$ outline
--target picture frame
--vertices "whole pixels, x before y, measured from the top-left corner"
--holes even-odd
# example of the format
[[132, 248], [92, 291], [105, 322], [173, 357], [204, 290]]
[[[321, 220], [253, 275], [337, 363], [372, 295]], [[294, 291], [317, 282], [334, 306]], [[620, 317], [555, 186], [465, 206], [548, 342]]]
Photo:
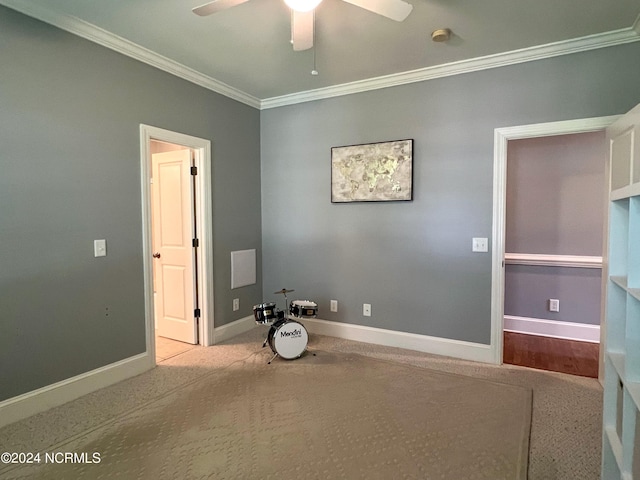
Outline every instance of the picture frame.
[[331, 149], [331, 203], [370, 202], [384, 202], [413, 201], [413, 139], [405, 139], [364, 144], [333, 147]]

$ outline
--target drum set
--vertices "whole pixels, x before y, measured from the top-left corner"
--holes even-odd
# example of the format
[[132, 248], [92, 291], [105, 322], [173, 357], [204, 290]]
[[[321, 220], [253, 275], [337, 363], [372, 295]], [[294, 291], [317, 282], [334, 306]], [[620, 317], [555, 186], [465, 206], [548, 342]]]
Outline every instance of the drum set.
[[273, 293], [285, 295], [285, 312], [276, 308], [276, 302], [269, 302], [256, 305], [253, 308], [254, 317], [257, 324], [264, 325], [271, 325], [267, 337], [263, 343], [263, 349], [268, 343], [273, 353], [273, 357], [269, 360], [269, 364], [278, 356], [287, 360], [292, 360], [300, 357], [306, 350], [308, 339], [308, 333], [304, 326], [295, 319], [308, 318], [316, 318], [318, 310], [317, 303], [307, 300], [295, 300], [288, 304], [287, 294], [296, 290], [289, 290], [283, 289]]

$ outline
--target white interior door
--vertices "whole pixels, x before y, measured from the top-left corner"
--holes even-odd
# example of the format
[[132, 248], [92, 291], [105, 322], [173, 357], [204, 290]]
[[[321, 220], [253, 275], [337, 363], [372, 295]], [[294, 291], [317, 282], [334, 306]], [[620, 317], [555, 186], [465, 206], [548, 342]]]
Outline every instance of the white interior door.
[[194, 250], [192, 242], [194, 233], [193, 217], [193, 184], [191, 174], [191, 151], [186, 149], [152, 155], [152, 176], [153, 180], [152, 199], [154, 266], [156, 333], [161, 336], [193, 344], [197, 344], [197, 325], [195, 317], [196, 295]]

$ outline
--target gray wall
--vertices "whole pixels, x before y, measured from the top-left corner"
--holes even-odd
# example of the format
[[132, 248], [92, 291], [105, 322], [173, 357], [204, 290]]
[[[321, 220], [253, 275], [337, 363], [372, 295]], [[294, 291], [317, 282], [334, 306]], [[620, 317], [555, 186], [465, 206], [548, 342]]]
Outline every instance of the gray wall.
[[602, 244], [605, 197], [605, 160], [607, 152], [604, 131], [579, 134], [555, 136], [508, 141], [506, 204], [506, 224], [505, 247], [507, 253], [537, 253], [541, 254], [602, 256]]
[[[506, 224], [505, 247], [507, 253], [602, 256], [605, 183], [605, 160], [607, 152], [604, 131], [588, 133], [516, 140], [508, 143], [506, 203]], [[580, 269], [518, 265], [507, 265], [505, 269], [505, 315], [593, 324], [600, 324], [601, 284], [601, 269]], [[560, 299], [560, 312], [548, 312], [549, 298]]]
[[[284, 287], [298, 289], [294, 295], [319, 302], [321, 319], [487, 344], [490, 340], [491, 255], [471, 252], [471, 237], [491, 237], [492, 215], [493, 132], [494, 128], [624, 113], [640, 102], [640, 43], [636, 43], [478, 72], [263, 111], [261, 125], [264, 298], [278, 300], [272, 292]], [[407, 138], [414, 138], [414, 201], [409, 203], [330, 204], [330, 147]], [[364, 302], [372, 304], [372, 317], [362, 317], [362, 306]], [[339, 300], [339, 313], [329, 313], [329, 299]]]
[[[600, 325], [601, 289], [601, 270], [597, 269], [531, 266], [523, 265], [507, 265], [505, 269], [505, 287], [504, 314], [508, 315], [538, 319], [546, 319], [574, 323], [578, 323]], [[548, 312], [548, 300], [552, 298], [560, 300], [560, 312]]]
[[[261, 247], [259, 111], [0, 6], [0, 401], [145, 351], [139, 127], [142, 123], [208, 139], [212, 142], [213, 170], [213, 214], [215, 289], [215, 321], [218, 326], [250, 314], [250, 306], [261, 299], [262, 284], [230, 291], [230, 250]], [[93, 258], [93, 239], [107, 238], [108, 257]], [[231, 312], [232, 298], [238, 296], [249, 311]]]

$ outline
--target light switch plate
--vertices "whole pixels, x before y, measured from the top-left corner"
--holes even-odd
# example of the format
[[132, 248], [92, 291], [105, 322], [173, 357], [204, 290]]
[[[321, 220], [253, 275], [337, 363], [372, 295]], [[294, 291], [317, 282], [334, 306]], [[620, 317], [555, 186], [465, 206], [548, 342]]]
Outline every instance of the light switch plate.
[[107, 255], [106, 243], [106, 239], [100, 239], [98, 240], [94, 240], [94, 257], [102, 257]]
[[472, 241], [472, 251], [475, 252], [488, 252], [488, 238], [473, 238]]

